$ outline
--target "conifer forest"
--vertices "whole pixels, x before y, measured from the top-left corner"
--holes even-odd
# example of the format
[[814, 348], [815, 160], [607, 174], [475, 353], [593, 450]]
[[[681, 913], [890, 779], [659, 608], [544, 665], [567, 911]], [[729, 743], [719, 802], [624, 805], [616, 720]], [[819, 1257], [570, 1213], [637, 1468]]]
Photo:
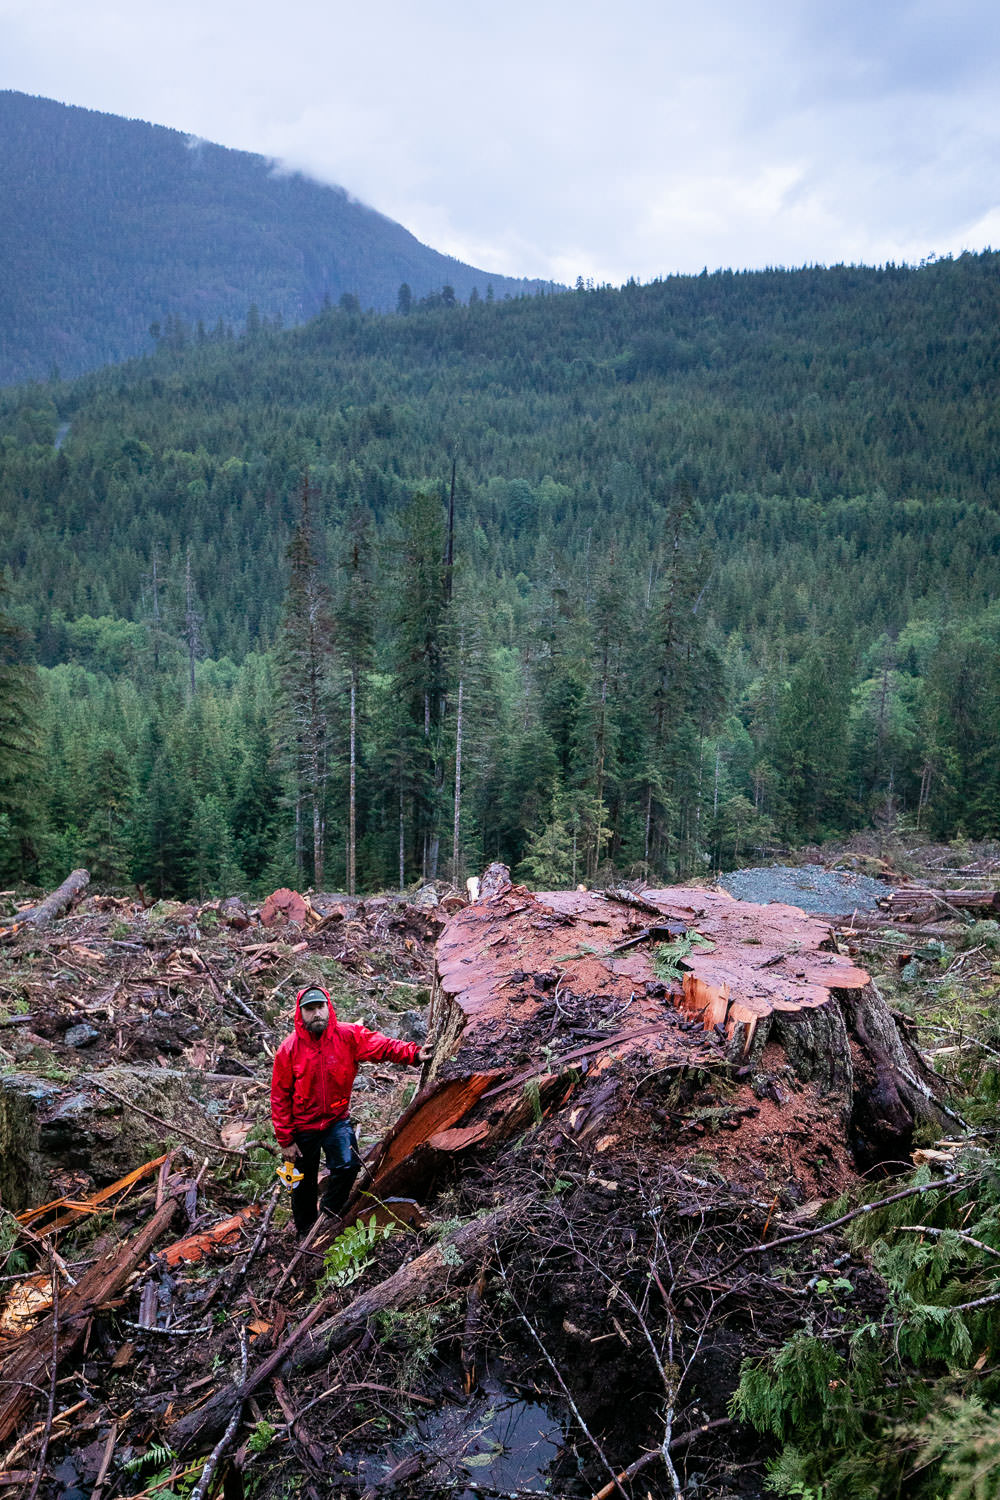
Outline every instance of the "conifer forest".
[[999, 256], [987, 253], [905, 267], [723, 273], [512, 299], [401, 296], [395, 314], [362, 313], [349, 299], [296, 330], [273, 328], [251, 308], [245, 328], [155, 327], [147, 357], [76, 380], [8, 388], [0, 402], [4, 596], [3, 878], [50, 882], [81, 863], [100, 881], [178, 897], [291, 884], [368, 890], [469, 871], [496, 857], [538, 884], [577, 883], [610, 871], [667, 882], [863, 826], [911, 826], [936, 837], [996, 835], [998, 828], [1000, 457], [997, 429]]

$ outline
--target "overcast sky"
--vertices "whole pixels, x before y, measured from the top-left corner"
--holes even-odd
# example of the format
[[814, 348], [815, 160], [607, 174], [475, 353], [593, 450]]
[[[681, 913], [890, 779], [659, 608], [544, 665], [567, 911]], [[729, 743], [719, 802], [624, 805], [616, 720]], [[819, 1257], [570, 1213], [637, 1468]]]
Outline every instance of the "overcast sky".
[[0, 0], [0, 86], [157, 123], [283, 160], [347, 190], [400, 222], [433, 247], [492, 271], [573, 281], [579, 275], [612, 282], [707, 268], [907, 260], [1000, 244], [1000, 5], [988, 0], [704, 0], [696, 14], [688, 0], [512, 0], [488, 7], [477, 0], [155, 0]]

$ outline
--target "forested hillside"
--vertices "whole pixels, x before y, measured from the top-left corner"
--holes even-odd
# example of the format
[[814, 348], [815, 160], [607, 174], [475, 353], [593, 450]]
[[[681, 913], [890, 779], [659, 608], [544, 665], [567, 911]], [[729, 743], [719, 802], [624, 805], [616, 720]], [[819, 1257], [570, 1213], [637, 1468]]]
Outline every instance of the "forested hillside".
[[[801, 840], [902, 817], [939, 836], [997, 834], [1000, 697], [998, 342], [1000, 257], [988, 253], [923, 266], [731, 273], [538, 297], [426, 306], [383, 317], [332, 306], [302, 329], [204, 333], [173, 321], [150, 357], [67, 385], [54, 382], [7, 393], [0, 409], [7, 609], [34, 640], [41, 670], [39, 795], [7, 787], [9, 872], [51, 876], [83, 860], [101, 877], [178, 893], [289, 880], [339, 885], [349, 878], [352, 724], [355, 753], [357, 883], [368, 887], [500, 856], [542, 885], [591, 877], [608, 864], [669, 879], [736, 859], [752, 844]], [[453, 565], [448, 519], [454, 463]]]
[[165, 128], [3, 90], [0, 94], [0, 383], [48, 376], [55, 365], [66, 376], [139, 353], [150, 346], [151, 328], [169, 334], [177, 319], [211, 328], [221, 321], [243, 328], [248, 315], [297, 324], [343, 297], [377, 309], [395, 308], [402, 283], [416, 300], [448, 285], [465, 301], [473, 290], [518, 293], [535, 284], [489, 275], [426, 247], [400, 226], [337, 189], [282, 170], [262, 156], [227, 149]]

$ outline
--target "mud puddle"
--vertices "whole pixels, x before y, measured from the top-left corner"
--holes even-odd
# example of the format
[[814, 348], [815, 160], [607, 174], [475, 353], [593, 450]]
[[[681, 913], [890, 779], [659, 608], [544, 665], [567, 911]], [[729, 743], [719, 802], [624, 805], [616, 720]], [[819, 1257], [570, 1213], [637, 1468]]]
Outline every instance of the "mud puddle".
[[407, 1435], [377, 1467], [370, 1460], [367, 1474], [383, 1483], [396, 1471], [397, 1480], [420, 1477], [421, 1494], [447, 1493], [451, 1500], [478, 1500], [476, 1491], [464, 1487], [463, 1480], [493, 1492], [536, 1490], [544, 1493], [546, 1474], [566, 1443], [562, 1424], [545, 1408], [498, 1389], [470, 1407], [450, 1406], [419, 1419]]

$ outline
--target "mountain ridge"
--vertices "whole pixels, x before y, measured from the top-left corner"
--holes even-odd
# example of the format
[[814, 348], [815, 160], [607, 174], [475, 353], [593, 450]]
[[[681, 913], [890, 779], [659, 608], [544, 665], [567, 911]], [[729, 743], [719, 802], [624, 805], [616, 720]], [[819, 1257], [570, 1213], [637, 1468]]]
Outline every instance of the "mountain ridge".
[[495, 275], [428, 248], [402, 226], [337, 187], [284, 168], [265, 157], [208, 142], [174, 129], [7, 90], [0, 92], [0, 255], [8, 271], [0, 290], [0, 384], [77, 374], [148, 350], [151, 325], [170, 319], [189, 323], [242, 325], [251, 309], [280, 324], [298, 324], [344, 296], [381, 312], [394, 308], [402, 282], [417, 300], [450, 284], [459, 300], [472, 294], [523, 295], [552, 284]]

